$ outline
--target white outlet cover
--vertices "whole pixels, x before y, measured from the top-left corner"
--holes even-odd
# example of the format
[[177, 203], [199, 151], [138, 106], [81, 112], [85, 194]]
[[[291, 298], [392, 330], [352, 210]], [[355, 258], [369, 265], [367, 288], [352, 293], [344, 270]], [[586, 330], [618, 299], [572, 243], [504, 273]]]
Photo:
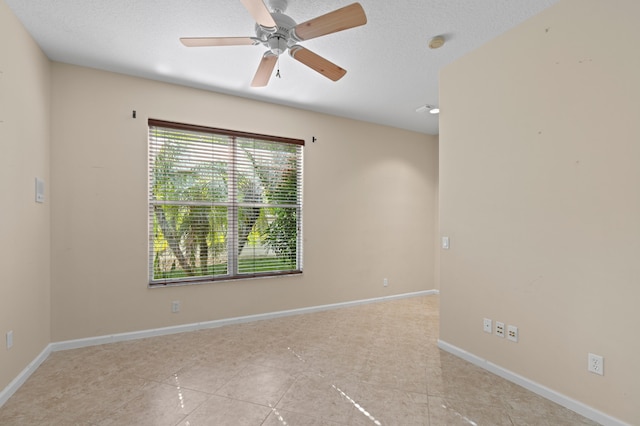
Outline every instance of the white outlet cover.
[[495, 332], [496, 336], [503, 338], [505, 337], [505, 324], [501, 322], [496, 321], [495, 326]]
[[516, 326], [510, 325], [507, 328], [507, 339], [514, 342], [518, 342], [518, 329]]
[[493, 330], [492, 329], [492, 320], [487, 318], [484, 318], [483, 321], [483, 331], [487, 333], [491, 334]]
[[590, 353], [588, 355], [588, 371], [600, 375], [604, 375], [604, 360], [602, 356]]
[[35, 198], [36, 202], [40, 203], [44, 203], [44, 197], [45, 185], [43, 180], [39, 178], [35, 177], [35, 183], [36, 189], [35, 187], [36, 196]]
[[443, 236], [442, 239], [441, 243], [442, 249], [448, 250], [450, 247], [450, 240], [448, 236]]

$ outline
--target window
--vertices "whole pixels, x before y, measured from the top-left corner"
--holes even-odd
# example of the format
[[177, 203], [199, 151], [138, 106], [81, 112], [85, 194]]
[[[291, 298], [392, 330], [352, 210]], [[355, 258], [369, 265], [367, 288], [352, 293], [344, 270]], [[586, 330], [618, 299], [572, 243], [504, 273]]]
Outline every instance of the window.
[[167, 122], [149, 119], [149, 259], [150, 285], [175, 284], [302, 273], [302, 150], [305, 141]]

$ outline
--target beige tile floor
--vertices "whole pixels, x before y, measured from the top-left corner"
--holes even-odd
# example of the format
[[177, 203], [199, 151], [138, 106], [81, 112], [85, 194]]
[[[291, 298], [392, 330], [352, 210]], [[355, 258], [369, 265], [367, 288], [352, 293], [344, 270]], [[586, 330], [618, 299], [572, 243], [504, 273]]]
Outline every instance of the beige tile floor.
[[178, 334], [53, 353], [0, 410], [0, 425], [205, 425], [262, 426], [417, 425], [591, 425], [595, 423], [496, 376], [438, 349], [438, 296], [424, 296]]

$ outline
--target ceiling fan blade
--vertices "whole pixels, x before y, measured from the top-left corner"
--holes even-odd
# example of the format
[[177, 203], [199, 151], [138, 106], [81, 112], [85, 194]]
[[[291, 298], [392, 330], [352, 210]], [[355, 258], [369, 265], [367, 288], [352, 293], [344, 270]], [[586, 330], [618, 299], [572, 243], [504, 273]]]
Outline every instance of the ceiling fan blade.
[[240, 0], [244, 6], [249, 12], [257, 23], [261, 26], [267, 28], [275, 28], [277, 25], [268, 9], [262, 0]]
[[227, 46], [250, 45], [257, 44], [256, 39], [249, 37], [186, 37], [184, 38], [180, 38], [181, 43], [188, 47], [197, 47], [220, 46]]
[[354, 3], [350, 5], [336, 10], [297, 25], [293, 30], [294, 35], [299, 41], [306, 40], [348, 29], [366, 24], [367, 20], [365, 13], [362, 7], [359, 3]]
[[263, 87], [267, 85], [270, 79], [272, 73], [277, 61], [278, 56], [269, 51], [267, 51], [263, 56], [251, 84], [251, 87]]
[[295, 59], [326, 77], [334, 81], [340, 80], [346, 73], [347, 71], [326, 59], [303, 47], [296, 45], [289, 48], [290, 55]]

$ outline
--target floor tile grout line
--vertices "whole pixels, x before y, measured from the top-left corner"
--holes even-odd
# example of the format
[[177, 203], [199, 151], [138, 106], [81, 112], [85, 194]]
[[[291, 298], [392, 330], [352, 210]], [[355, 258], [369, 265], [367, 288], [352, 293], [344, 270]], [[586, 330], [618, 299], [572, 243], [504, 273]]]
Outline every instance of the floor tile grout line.
[[278, 400], [273, 406], [273, 407], [270, 406], [271, 410], [269, 414], [263, 421], [261, 424], [261, 426], [265, 424], [265, 423], [272, 413], [276, 413], [277, 407], [280, 403], [286, 394], [291, 390], [298, 380], [300, 376], [303, 373], [298, 373], [298, 374], [295, 378], [291, 384], [282, 394]]
[[[276, 335], [265, 338], [260, 350], [265, 351], [265, 358], [251, 359], [252, 355], [259, 355], [259, 351], [250, 349], [251, 355], [241, 361], [241, 365], [232, 377], [244, 374], [251, 365], [287, 372], [294, 379], [277, 391], [282, 390], [277, 400], [272, 400], [276, 409], [289, 393], [300, 390], [294, 388], [304, 376], [319, 371], [326, 373], [326, 383], [335, 383], [355, 400], [362, 399], [367, 406], [380, 397], [407, 398], [405, 393], [418, 394], [426, 392], [426, 410], [424, 406], [425, 397], [416, 395], [416, 399], [409, 398], [407, 404], [420, 404], [420, 409], [407, 407], [413, 413], [420, 413], [421, 423], [435, 425], [442, 424], [442, 416], [454, 416], [460, 413], [476, 421], [483, 416], [485, 411], [492, 410], [494, 398], [502, 398], [512, 391], [506, 382], [492, 374], [492, 379], [500, 382], [490, 400], [478, 399], [478, 392], [482, 392], [485, 386], [481, 383], [474, 389], [473, 381], [464, 379], [471, 370], [459, 358], [450, 358], [438, 348], [430, 333], [438, 333], [433, 327], [432, 315], [424, 311], [438, 308], [428, 305], [422, 297], [419, 302], [394, 305], [393, 310], [382, 309], [374, 306], [366, 309], [346, 310], [338, 315], [319, 315], [307, 319], [303, 324], [296, 322], [292, 325], [284, 321], [272, 324], [279, 330]], [[141, 388], [135, 383], [138, 379], [143, 384], [174, 387], [171, 381], [172, 375], [162, 378], [163, 372], [176, 370], [171, 374], [179, 374], [184, 369], [209, 362], [207, 351], [218, 344], [239, 342], [240, 348], [229, 352], [231, 359], [245, 347], [249, 348], [253, 338], [269, 330], [270, 324], [263, 327], [245, 327], [230, 329], [221, 334], [195, 335], [196, 340], [190, 340], [189, 336], [179, 337], [171, 336], [154, 342], [120, 348], [113, 351], [101, 346], [98, 351], [92, 350], [73, 352], [71, 360], [61, 357], [46, 370], [46, 374], [36, 381], [36, 387], [24, 387], [32, 390], [22, 394], [23, 398], [37, 396], [34, 392], [40, 388], [47, 393], [43, 380], [54, 374], [62, 380], [66, 374], [72, 376], [72, 382], [55, 395], [61, 399], [71, 395], [74, 406], [79, 402], [77, 409], [86, 409], [88, 399], [77, 398], [78, 380], [83, 380], [80, 373], [76, 374], [72, 367], [84, 359], [95, 365], [99, 374], [103, 373], [110, 377], [112, 385], [117, 387], [119, 376], [101, 360], [103, 352], [113, 355], [120, 361], [133, 354], [141, 354], [148, 349], [154, 354], [160, 354], [163, 345], [169, 348], [168, 358], [175, 355], [176, 365], [172, 366], [173, 361], [163, 361], [156, 376], [151, 368], [143, 368], [135, 375], [136, 381], [126, 383], [132, 385], [136, 395]], [[540, 404], [561, 422], [571, 418], [569, 414], [551, 407], [548, 402], [541, 401], [524, 388], [525, 393], [514, 395], [513, 406], [508, 405], [502, 406], [500, 418], [508, 424], [518, 424], [531, 415], [539, 420], [538, 414], [527, 414], [529, 410], [521, 405], [529, 403]], [[263, 407], [267, 415], [260, 420], [255, 416], [253, 425], [271, 425], [269, 419], [273, 412], [272, 407], [250, 401], [246, 397], [234, 398], [223, 395], [219, 391], [232, 380], [223, 374], [221, 384], [213, 393], [202, 391], [196, 386], [192, 387], [181, 383], [180, 388], [200, 393], [199, 403], [187, 414], [181, 416], [180, 423], [217, 397]], [[409, 364], [413, 367], [418, 366], [424, 373], [423, 391], [415, 392], [417, 381], [412, 381], [410, 375], [393, 376], [397, 370], [384, 368], [384, 363], [398, 355], [398, 365]], [[306, 416], [323, 421], [341, 423], [345, 417], [332, 417], [323, 410], [298, 411], [302, 407], [294, 397], [293, 404], [287, 403], [287, 408], [293, 408], [292, 417]], [[310, 363], [301, 370], [291, 364], [279, 349], [282, 345], [296, 348], [290, 355], [303, 354]], [[126, 390], [125, 398], [112, 397], [112, 389], [106, 394], [113, 405], [107, 405], [108, 411], [102, 416], [116, 418], [112, 413], [117, 412], [124, 406], [130, 403], [131, 397]], [[435, 379], [437, 371], [446, 372], [448, 381], [452, 379], [471, 391], [442, 388], [437, 383], [446, 378]], [[198, 345], [192, 358], [180, 353], [180, 347], [186, 345]], [[57, 405], [47, 407], [52, 416], [64, 417], [69, 413], [55, 412], [65, 406]], [[381, 336], [376, 342], [361, 348], [360, 344], [373, 336]], [[353, 356], [354, 363], [331, 359], [335, 356]], [[341, 375], [342, 369], [355, 372], [347, 378]], [[34, 412], [35, 417], [46, 415], [46, 408]], [[473, 374], [476, 381], [488, 377], [488, 372], [486, 377], [482, 374]], [[290, 340], [283, 332], [295, 334], [297, 340]], [[420, 323], [419, 327], [407, 327], [408, 321]], [[374, 368], [376, 373], [372, 375], [366, 375], [366, 368]], [[343, 325], [348, 325], [355, 330], [351, 336]], [[133, 365], [125, 361], [127, 371], [134, 371]], [[20, 409], [20, 404], [11, 403], [10, 410]], [[127, 408], [128, 415], [134, 416], [142, 414], [131, 410]], [[378, 344], [383, 350], [391, 353], [377, 354]], [[93, 386], [101, 384], [93, 378], [88, 378]], [[446, 406], [444, 413], [437, 402], [443, 402]], [[378, 333], [368, 331], [367, 327], [378, 328]], [[0, 407], [0, 423], [3, 423], [3, 411]], [[405, 339], [415, 344], [403, 346]], [[92, 368], [83, 368], [86, 374], [90, 374]], [[76, 411], [77, 418], [81, 420], [80, 411]], [[313, 339], [328, 339], [325, 343]], [[221, 360], [228, 356], [220, 352]], [[382, 424], [388, 418], [383, 413]], [[11, 412], [5, 410], [5, 415], [12, 416]], [[428, 373], [427, 369], [432, 369], [434, 374]], [[173, 413], [171, 419], [179, 418]], [[92, 420], [95, 425], [101, 421]], [[421, 353], [430, 355], [421, 357]], [[386, 327], [379, 327], [382, 322]], [[314, 336], [306, 338], [305, 334]], [[419, 349], [411, 349], [417, 345]], [[435, 346], [437, 351], [431, 351]], [[124, 417], [118, 417], [122, 422]]]

